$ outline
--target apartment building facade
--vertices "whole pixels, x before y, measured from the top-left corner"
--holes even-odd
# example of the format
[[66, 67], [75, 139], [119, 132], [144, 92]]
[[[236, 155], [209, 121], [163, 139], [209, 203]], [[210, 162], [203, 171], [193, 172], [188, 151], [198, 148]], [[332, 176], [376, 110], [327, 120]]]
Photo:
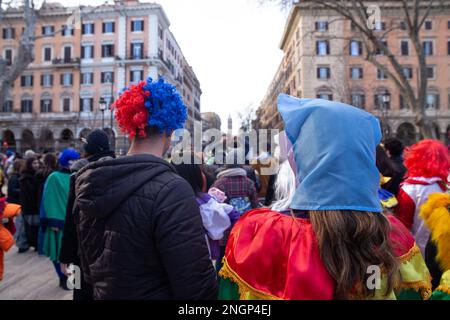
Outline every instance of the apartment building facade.
[[[188, 63], [169, 28], [170, 23], [162, 7], [154, 3], [141, 3], [136, 0], [124, 0], [95, 7], [87, 6], [76, 8], [69, 8], [57, 3], [50, 3], [41, 8], [37, 22], [34, 60], [15, 82], [0, 113], [2, 147], [23, 150], [54, 151], [70, 146], [79, 146], [80, 140], [95, 128], [103, 128], [110, 135], [117, 152], [125, 153], [129, 142], [116, 125], [109, 107], [124, 87], [145, 79], [150, 76], [154, 79], [162, 77], [176, 86], [188, 108], [189, 117], [185, 128], [192, 129], [195, 121], [200, 121], [200, 84], [192, 68]], [[2, 34], [0, 38], [0, 53], [9, 63], [13, 63], [23, 24], [21, 9], [10, 9], [2, 19]]]
[[[409, 144], [420, 138], [418, 129], [414, 122], [413, 112], [409, 109], [401, 93], [392, 81], [379, 69], [365, 59], [367, 53], [351, 22], [333, 11], [318, 8], [311, 5], [310, 1], [303, 1], [292, 7], [279, 48], [284, 51], [284, 56], [260, 106], [257, 125], [262, 128], [282, 128], [282, 122], [276, 108], [276, 98], [282, 92], [304, 98], [319, 98], [346, 102], [366, 110], [380, 118], [384, 135], [397, 136]], [[447, 0], [439, 10], [433, 9], [424, 24], [421, 33], [422, 42], [427, 56], [428, 78], [428, 89], [426, 99], [426, 113], [433, 123], [437, 137], [446, 142], [450, 142], [450, 5]], [[382, 20], [375, 26], [377, 32], [386, 33], [385, 42], [401, 64], [405, 75], [416, 90], [418, 67], [412, 43], [408, 37], [405, 25], [400, 17], [404, 14], [397, 1], [388, 6], [383, 2]], [[376, 52], [382, 64], [389, 65], [382, 52]], [[388, 33], [391, 28], [396, 30]]]

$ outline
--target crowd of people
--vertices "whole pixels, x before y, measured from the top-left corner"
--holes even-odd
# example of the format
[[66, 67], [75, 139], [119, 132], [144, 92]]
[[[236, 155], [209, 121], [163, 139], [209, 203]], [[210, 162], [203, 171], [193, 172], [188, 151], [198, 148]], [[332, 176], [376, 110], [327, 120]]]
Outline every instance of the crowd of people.
[[[6, 189], [0, 204], [4, 225], [14, 237], [20, 254], [32, 248], [52, 261], [62, 289], [67, 289], [68, 266], [72, 264], [81, 269], [81, 286], [74, 289], [74, 300], [109, 299], [391, 299], [450, 299], [450, 257], [448, 243], [450, 236], [450, 220], [447, 178], [450, 173], [450, 151], [440, 141], [423, 140], [406, 149], [398, 139], [390, 138], [383, 141], [379, 123], [373, 115], [343, 103], [314, 99], [299, 99], [285, 95], [279, 96], [278, 109], [283, 119], [286, 134], [279, 138], [281, 152], [258, 155], [280, 163], [278, 172], [270, 176], [262, 174], [261, 162], [248, 158], [248, 146], [236, 143], [223, 153], [224, 165], [219, 165], [210, 159], [215, 155], [183, 150], [185, 163], [175, 163], [166, 157], [173, 131], [183, 127], [186, 117], [186, 108], [175, 88], [163, 80], [148, 80], [125, 89], [113, 106], [118, 126], [130, 137], [131, 146], [126, 156], [116, 157], [103, 130], [93, 130], [84, 142], [81, 154], [73, 149], [39, 155], [30, 150], [22, 156], [8, 151], [2, 162], [0, 185]], [[370, 281], [373, 270], [379, 270], [379, 278], [372, 286]], [[0, 253], [12, 247], [10, 238], [7, 245], [0, 244]], [[244, 153], [245, 163], [239, 163], [240, 153]]]

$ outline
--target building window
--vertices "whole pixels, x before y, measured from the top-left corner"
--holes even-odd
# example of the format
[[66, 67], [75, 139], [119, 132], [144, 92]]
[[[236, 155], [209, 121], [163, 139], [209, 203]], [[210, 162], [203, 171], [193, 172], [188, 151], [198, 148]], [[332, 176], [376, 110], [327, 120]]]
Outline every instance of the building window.
[[21, 76], [21, 87], [32, 87], [33, 85], [33, 75], [25, 75]]
[[93, 83], [94, 73], [90, 72], [86, 72], [81, 74], [81, 84], [84, 85], [92, 85]]
[[114, 45], [112, 44], [104, 44], [106, 45], [102, 45], [102, 57], [105, 58], [110, 57], [114, 57]]
[[361, 93], [355, 93], [351, 95], [351, 97], [352, 105], [359, 108], [364, 109], [365, 109], [365, 95]]
[[131, 71], [130, 72], [130, 78], [131, 82], [137, 83], [138, 82], [143, 80], [143, 71], [141, 70], [133, 70]]
[[144, 31], [144, 20], [133, 20], [135, 21], [131, 21], [131, 31], [134, 32]]
[[328, 29], [328, 21], [316, 21], [315, 24], [315, 30], [317, 31], [321, 31], [321, 32], [329, 30]]
[[51, 74], [45, 74], [41, 75], [41, 86], [45, 87], [49, 87], [53, 86], [53, 75]]
[[21, 101], [21, 113], [32, 113], [33, 111], [33, 101], [30, 99], [24, 99], [22, 100]]
[[102, 32], [105, 33], [114, 33], [115, 31], [115, 23], [113, 22], [104, 22], [102, 26]]
[[131, 45], [131, 49], [132, 59], [142, 59], [143, 57], [143, 43], [132, 43]]
[[82, 112], [92, 112], [93, 110], [93, 98], [82, 98], [80, 103]]
[[375, 24], [375, 30], [377, 31], [381, 31], [386, 30], [386, 22], [378, 22], [376, 23]]
[[50, 47], [45, 47], [44, 50], [44, 54], [43, 61], [46, 62], [50, 62], [52, 59], [52, 48]]
[[402, 40], [401, 43], [401, 55], [406, 56], [410, 55], [409, 54], [409, 42], [406, 40]]
[[104, 84], [113, 83], [114, 79], [114, 72], [102, 72], [101, 75], [101, 83]]
[[71, 108], [71, 99], [69, 98], [63, 98], [62, 102], [63, 106], [63, 112], [70, 112]]
[[84, 23], [86, 24], [82, 24], [82, 34], [85, 35], [93, 35], [95, 32], [95, 27], [94, 23]]
[[65, 63], [70, 63], [72, 58], [72, 47], [70, 46], [65, 46], [64, 49], [64, 56], [63, 58]]
[[42, 35], [49, 36], [54, 35], [54, 26], [49, 25], [47, 26], [43, 26], [42, 29]]
[[350, 75], [352, 80], [358, 80], [363, 78], [363, 69], [360, 67], [351, 67], [350, 70]]
[[94, 46], [92, 45], [83, 45], [82, 47], [81, 54], [81, 58], [84, 59], [93, 59], [94, 55]]
[[11, 100], [7, 100], [4, 102], [3, 109], [1, 111], [6, 113], [10, 113], [13, 112], [13, 101]]
[[413, 71], [412, 67], [404, 67], [402, 68], [404, 76], [409, 80], [411, 80], [413, 77]]
[[2, 38], [6, 40], [9, 39], [14, 39], [15, 37], [15, 29], [10, 27], [8, 28], [3, 28], [2, 31]]
[[385, 92], [375, 94], [374, 97], [374, 99], [375, 109], [382, 110], [384, 109], [389, 110], [390, 108], [390, 100], [388, 101], [385, 99], [386, 95], [389, 95], [389, 92]]
[[430, 79], [435, 79], [435, 67], [433, 66], [428, 66], [427, 69], [427, 78]]
[[399, 96], [400, 104], [400, 108], [401, 110], [405, 110], [409, 109], [409, 107], [407, 101], [404, 97], [405, 96], [401, 95]]
[[13, 65], [12, 64], [12, 49], [6, 49], [4, 52], [4, 60], [6, 61], [6, 65], [9, 66]]
[[64, 73], [60, 75], [60, 84], [63, 86], [72, 86], [73, 84], [73, 74], [71, 73]]
[[73, 36], [74, 34], [74, 28], [72, 27], [66, 26], [68, 25], [63, 25], [62, 28], [62, 35], [66, 37], [69, 36]]
[[331, 93], [325, 92], [327, 93], [318, 93], [316, 97], [319, 99], [327, 100], [332, 101], [333, 99], [333, 95]]
[[431, 41], [423, 41], [423, 51], [424, 55], [429, 56], [433, 55], [433, 42]]
[[320, 56], [328, 55], [330, 54], [330, 50], [329, 41], [327, 40], [318, 40], [320, 41], [316, 41], [316, 54]]
[[161, 26], [158, 26], [158, 34], [160, 39], [163, 40], [163, 30]]
[[425, 30], [432, 30], [433, 26], [433, 25], [432, 21], [428, 20], [426, 22], [425, 20], [424, 27], [425, 25]]
[[400, 29], [403, 30], [407, 30], [407, 25], [405, 21], [400, 21]]
[[380, 80], [385, 80], [387, 77], [384, 70], [381, 68], [377, 68], [377, 79]]
[[[376, 54], [379, 55], [384, 55], [385, 53], [381, 48], [377, 47], [376, 50]], [[384, 40], [380, 42], [387, 48], [388, 46], [388, 45], [387, 41]]]
[[350, 43], [350, 55], [353, 56], [358, 56], [362, 55], [362, 43], [361, 41], [351, 40]]
[[41, 113], [48, 113], [52, 112], [52, 100], [50, 99], [41, 99]]
[[331, 71], [329, 67], [318, 67], [317, 70], [317, 78], [320, 79], [330, 79], [331, 75]]
[[426, 98], [426, 108], [429, 109], [435, 109], [435, 110], [439, 109], [439, 94], [434, 92], [432, 93], [427, 93]]

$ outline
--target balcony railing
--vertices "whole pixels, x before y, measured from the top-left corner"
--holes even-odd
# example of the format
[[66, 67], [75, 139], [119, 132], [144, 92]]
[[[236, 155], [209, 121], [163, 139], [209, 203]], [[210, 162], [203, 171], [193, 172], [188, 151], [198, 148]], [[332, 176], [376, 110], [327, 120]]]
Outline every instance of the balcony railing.
[[52, 64], [58, 66], [70, 66], [79, 65], [80, 63], [80, 58], [56, 58], [52, 60]]

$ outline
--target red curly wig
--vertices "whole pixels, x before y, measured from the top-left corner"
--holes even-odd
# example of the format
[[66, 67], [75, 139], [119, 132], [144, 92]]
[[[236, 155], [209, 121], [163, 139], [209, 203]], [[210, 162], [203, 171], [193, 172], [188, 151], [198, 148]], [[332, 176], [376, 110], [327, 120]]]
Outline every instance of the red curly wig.
[[410, 177], [426, 177], [424, 178], [438, 177], [445, 181], [446, 181], [449, 174], [450, 166], [450, 151], [440, 142], [435, 140], [428, 139], [419, 142], [409, 148], [406, 149], [405, 154], [404, 164], [407, 169], [407, 176]]

